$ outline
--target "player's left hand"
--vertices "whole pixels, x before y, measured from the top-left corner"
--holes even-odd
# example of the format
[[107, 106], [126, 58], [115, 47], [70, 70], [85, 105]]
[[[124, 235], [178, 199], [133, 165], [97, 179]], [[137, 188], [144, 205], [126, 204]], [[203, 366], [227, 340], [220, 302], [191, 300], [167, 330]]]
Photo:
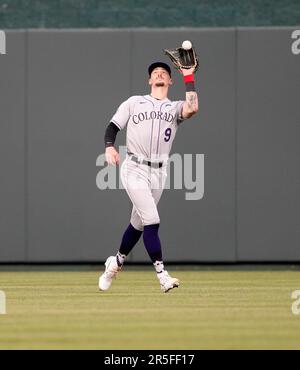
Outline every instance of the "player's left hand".
[[182, 68], [180, 69], [180, 73], [184, 75], [183, 76], [189, 75], [194, 73], [195, 71], [195, 67], [193, 67], [189, 69]]
[[106, 160], [109, 165], [119, 165], [120, 161], [120, 157], [119, 154], [116, 149], [112, 146], [106, 148], [105, 153]]

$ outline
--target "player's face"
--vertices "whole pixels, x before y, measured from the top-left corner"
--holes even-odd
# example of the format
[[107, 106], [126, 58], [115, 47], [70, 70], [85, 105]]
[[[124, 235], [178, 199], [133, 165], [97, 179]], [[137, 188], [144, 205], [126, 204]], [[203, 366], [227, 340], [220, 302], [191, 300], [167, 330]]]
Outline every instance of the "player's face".
[[158, 87], [169, 86], [172, 84], [172, 80], [169, 74], [164, 68], [158, 67], [159, 68], [155, 68], [152, 72], [149, 81], [149, 85]]

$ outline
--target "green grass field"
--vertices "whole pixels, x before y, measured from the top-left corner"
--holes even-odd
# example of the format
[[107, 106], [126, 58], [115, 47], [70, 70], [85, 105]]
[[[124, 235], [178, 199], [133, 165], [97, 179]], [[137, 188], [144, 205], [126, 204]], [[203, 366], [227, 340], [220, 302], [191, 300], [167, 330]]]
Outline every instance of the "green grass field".
[[300, 349], [300, 316], [293, 315], [291, 309], [291, 292], [300, 289], [300, 271], [292, 268], [269, 270], [215, 268], [213, 269], [192, 267], [188, 268], [169, 267], [169, 271], [181, 280], [181, 287], [166, 294], [161, 293], [153, 269], [125, 267], [109, 291], [101, 294], [97, 289], [99, 272], [93, 267], [56, 268], [42, 267], [38, 269], [0, 266], [0, 289], [6, 292], [7, 306], [7, 315], [0, 315], [0, 349], [282, 349]]

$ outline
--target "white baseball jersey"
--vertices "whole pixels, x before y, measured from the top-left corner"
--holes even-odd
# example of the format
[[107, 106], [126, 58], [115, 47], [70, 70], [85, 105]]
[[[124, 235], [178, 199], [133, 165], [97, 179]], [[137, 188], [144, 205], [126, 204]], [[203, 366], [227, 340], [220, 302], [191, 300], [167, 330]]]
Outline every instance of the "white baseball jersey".
[[165, 160], [169, 155], [173, 141], [179, 125], [183, 120], [181, 113], [184, 101], [171, 101], [167, 98], [159, 100], [149, 95], [144, 96], [132, 96], [121, 104], [111, 120], [120, 130], [127, 126], [127, 135], [126, 139], [127, 151], [143, 157], [149, 160]]

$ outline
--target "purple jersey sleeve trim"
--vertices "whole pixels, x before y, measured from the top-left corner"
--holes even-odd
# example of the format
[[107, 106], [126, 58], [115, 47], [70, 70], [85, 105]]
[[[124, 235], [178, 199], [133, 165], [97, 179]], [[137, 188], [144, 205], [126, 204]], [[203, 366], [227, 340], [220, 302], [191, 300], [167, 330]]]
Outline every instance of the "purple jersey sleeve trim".
[[121, 131], [122, 129], [122, 128], [116, 121], [112, 120], [111, 122], [113, 122]]

